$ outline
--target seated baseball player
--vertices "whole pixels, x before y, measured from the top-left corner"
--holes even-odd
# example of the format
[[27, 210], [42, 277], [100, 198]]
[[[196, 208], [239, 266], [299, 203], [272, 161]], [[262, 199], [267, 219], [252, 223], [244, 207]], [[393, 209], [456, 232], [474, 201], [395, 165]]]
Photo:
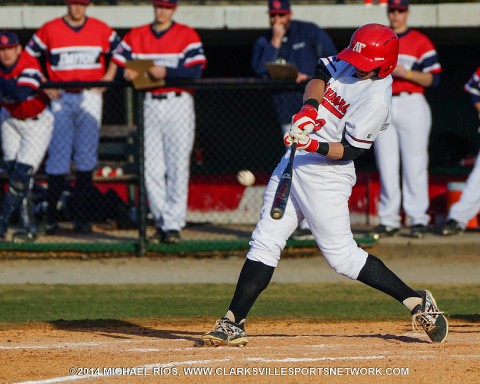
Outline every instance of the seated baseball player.
[[361, 282], [390, 296], [406, 307], [413, 317], [413, 321], [419, 323], [433, 342], [444, 342], [448, 334], [448, 321], [438, 308], [430, 290], [415, 290], [408, 286], [377, 257], [358, 247], [351, 232], [348, 202], [356, 178], [354, 162], [364, 151], [369, 149], [379, 134], [388, 129], [391, 117], [392, 79], [390, 75], [397, 64], [399, 45], [399, 38], [389, 27], [379, 24], [368, 24], [361, 27], [353, 34], [349, 46], [337, 55], [320, 59], [314, 77], [306, 86], [301, 110], [293, 116], [290, 130], [284, 137], [285, 145], [290, 146], [296, 141], [296, 154], [294, 158], [290, 193], [283, 217], [276, 221], [270, 214], [280, 179], [290, 156], [290, 150], [286, 153], [273, 173], [264, 194], [264, 203], [259, 221], [252, 235], [249, 250], [230, 305], [224, 316], [216, 322], [213, 330], [202, 336], [204, 345], [245, 345], [248, 341], [245, 326], [247, 315], [263, 290], [268, 286], [287, 240], [303, 219], [307, 221], [325, 260], [337, 273]]
[[0, 239], [4, 239], [11, 216], [18, 208], [22, 207], [20, 215], [24, 230], [13, 234], [13, 242], [27, 242], [34, 241], [36, 237], [36, 228], [33, 221], [31, 212], [30, 201], [27, 197], [33, 181], [32, 179], [45, 155], [51, 136], [53, 128], [53, 116], [47, 108], [47, 96], [38, 90], [43, 77], [38, 62], [22, 51], [22, 47], [16, 34], [10, 31], [0, 32], [0, 99], [2, 108], [0, 115], [3, 157], [9, 177], [9, 189], [4, 199], [0, 216]]

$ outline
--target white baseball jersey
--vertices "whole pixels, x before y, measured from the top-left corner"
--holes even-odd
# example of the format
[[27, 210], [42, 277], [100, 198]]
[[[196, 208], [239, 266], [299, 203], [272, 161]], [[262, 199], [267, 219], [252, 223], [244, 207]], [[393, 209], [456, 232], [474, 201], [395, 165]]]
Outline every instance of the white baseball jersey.
[[[350, 227], [350, 217], [348, 202], [356, 177], [353, 161], [334, 160], [321, 155], [300, 150], [295, 157], [293, 165], [292, 190], [282, 220], [275, 220], [270, 217], [270, 211], [280, 176], [288, 160], [290, 151], [287, 152], [275, 170], [266, 189], [261, 217], [253, 234], [247, 258], [276, 268], [287, 240], [301, 221], [306, 220], [326, 261], [337, 272], [353, 279], [357, 278], [366, 261], [368, 254], [356, 245]], [[382, 130], [387, 129], [390, 121], [391, 95], [391, 76], [383, 79], [358, 79], [354, 66], [330, 56], [322, 61], [332, 76], [327, 85], [318, 114], [324, 126], [311, 137], [322, 142], [339, 142], [345, 139], [353, 146], [368, 149]]]
[[330, 57], [325, 59], [321, 59], [332, 76], [327, 85], [318, 114], [318, 119], [322, 119], [323, 127], [311, 137], [321, 142], [340, 142], [344, 138], [352, 146], [365, 149], [369, 149], [379, 133], [387, 128], [390, 123], [391, 95], [391, 88], [392, 80], [390, 76], [385, 79], [375, 79], [361, 80], [356, 75], [356, 69], [346, 62], [339, 60], [334, 57]]

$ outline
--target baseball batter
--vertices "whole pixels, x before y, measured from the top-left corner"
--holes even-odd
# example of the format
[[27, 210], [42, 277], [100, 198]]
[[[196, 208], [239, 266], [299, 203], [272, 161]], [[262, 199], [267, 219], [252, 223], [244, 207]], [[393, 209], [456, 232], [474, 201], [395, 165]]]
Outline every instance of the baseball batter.
[[[154, 239], [169, 244], [174, 244], [180, 242], [180, 233], [186, 222], [190, 158], [195, 136], [195, 119], [194, 100], [191, 92], [180, 88], [165, 88], [153, 89], [146, 93], [144, 104], [145, 140], [145, 178], [150, 210], [153, 215], [157, 229], [157, 233]], [[173, 79], [177, 78], [192, 79], [199, 78], [206, 63], [202, 43], [196, 31], [190, 27], [177, 23], [173, 19], [177, 4], [177, 0], [153, 0], [155, 19], [153, 23], [134, 28], [127, 33], [113, 56], [113, 63], [124, 68], [127, 61], [134, 59], [152, 59], [155, 65], [149, 69], [149, 75], [156, 79]], [[130, 81], [139, 76], [136, 71], [127, 68], [124, 77]]]
[[356, 178], [353, 160], [369, 148], [380, 133], [389, 127], [391, 112], [391, 74], [397, 64], [398, 38], [390, 28], [379, 24], [366, 24], [353, 34], [349, 46], [336, 56], [320, 59], [314, 77], [305, 88], [303, 108], [293, 116], [290, 132], [285, 135], [285, 144], [290, 145], [297, 139], [297, 154], [293, 163], [292, 190], [282, 220], [273, 220], [269, 214], [280, 175], [290, 154], [285, 155], [273, 173], [265, 192], [261, 217], [252, 235], [250, 246], [231, 304], [224, 318], [218, 320], [213, 330], [201, 337], [206, 345], [245, 345], [247, 341], [244, 325], [248, 313], [261, 292], [268, 286], [287, 240], [300, 221], [306, 219], [313, 233], [318, 246], [327, 262], [336, 272], [362, 282], [391, 296], [405, 305], [424, 328], [431, 340], [441, 342], [447, 338], [448, 322], [435, 305], [435, 301], [429, 291], [413, 291], [376, 257], [357, 247], [350, 229], [348, 202]]
[[[78, 206], [74, 213], [74, 229], [79, 232], [90, 232], [90, 226], [85, 217], [82, 207], [87, 203], [86, 198], [92, 182], [92, 173], [97, 163], [97, 153], [103, 101], [101, 91], [94, 89], [69, 88], [61, 90], [49, 90], [52, 99], [51, 108], [55, 118], [54, 129], [46, 163], [46, 172], [49, 176], [49, 189], [46, 233], [51, 234], [57, 230], [56, 205], [65, 183], [65, 176], [69, 174], [72, 158], [75, 164], [76, 176], [75, 200]], [[34, 57], [45, 56], [48, 79], [53, 82], [96, 81], [102, 80], [105, 70], [105, 55], [111, 52], [120, 43], [115, 31], [101, 20], [86, 16], [86, 9], [91, 0], [65, 0], [68, 10], [67, 15], [45, 23], [33, 36], [26, 48], [27, 52]]]
[[[428, 178], [428, 144], [431, 127], [431, 114], [429, 106], [424, 96], [425, 87], [438, 86], [441, 69], [435, 49], [431, 41], [419, 31], [407, 28], [409, 9], [408, 0], [389, 0], [388, 17], [392, 28], [400, 38], [400, 45], [398, 65], [393, 72], [392, 101], [392, 117], [391, 128], [377, 140], [374, 147], [377, 167], [380, 175], [381, 191], [378, 211], [380, 225], [373, 229], [372, 236], [376, 238], [393, 235], [398, 232], [401, 225], [400, 209], [402, 202], [410, 227], [411, 236], [422, 237], [427, 230], [430, 218], [427, 212], [429, 205]], [[400, 178], [400, 167], [402, 171]]]
[[4, 240], [11, 214], [22, 205], [22, 212], [21, 217], [24, 230], [13, 235], [13, 242], [27, 242], [34, 241], [36, 237], [36, 230], [29, 207], [27, 195], [30, 189], [33, 176], [37, 171], [43, 159], [49, 144], [53, 128], [53, 117], [47, 106], [48, 101], [46, 95], [38, 90], [43, 76], [38, 62], [23, 51], [17, 35], [10, 31], [2, 31], [0, 35], [0, 99], [2, 108], [0, 112], [0, 121], [3, 156], [9, 177], [9, 189], [4, 199], [0, 216], [0, 239]]
[[[256, 40], [252, 50], [251, 66], [257, 77], [268, 78], [269, 76], [266, 64], [272, 62], [293, 64], [297, 67], [298, 72], [295, 82], [300, 83], [312, 78], [319, 58], [331, 56], [337, 53], [336, 47], [328, 34], [316, 24], [292, 19], [293, 13], [291, 9], [289, 0], [269, 0], [268, 13], [271, 30]], [[302, 92], [282, 91], [284, 92], [275, 92], [272, 96], [273, 104], [276, 111], [283, 135], [289, 130], [292, 116], [302, 104]], [[293, 239], [299, 240], [304, 239], [313, 239], [310, 229], [304, 220], [292, 235]]]
[[[441, 230], [442, 235], [453, 235], [464, 231], [469, 220], [479, 213], [480, 205], [480, 152], [476, 159], [475, 164], [467, 180], [465, 188], [462, 193], [460, 200], [451, 206], [448, 216], [447, 221]], [[480, 119], [480, 67], [478, 67], [466, 84], [464, 88], [471, 96], [472, 103]]]

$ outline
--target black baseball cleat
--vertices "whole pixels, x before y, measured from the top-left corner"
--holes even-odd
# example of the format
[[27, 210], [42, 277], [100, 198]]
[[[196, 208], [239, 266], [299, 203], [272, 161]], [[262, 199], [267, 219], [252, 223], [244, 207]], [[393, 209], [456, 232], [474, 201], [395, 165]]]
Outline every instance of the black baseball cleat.
[[32, 243], [36, 241], [37, 237], [36, 233], [29, 231], [18, 231], [13, 234], [12, 238], [12, 242], [16, 244], [19, 244]]
[[422, 224], [415, 224], [410, 227], [410, 236], [415, 238], [420, 239], [424, 237], [428, 230], [428, 228], [426, 225]]
[[440, 234], [444, 236], [455, 235], [460, 234], [464, 232], [464, 228], [455, 220], [453, 219], [449, 219], [441, 229]]
[[161, 236], [161, 241], [166, 244], [172, 245], [177, 244], [179, 244], [181, 240], [180, 231], [174, 230], [169, 230], [167, 231], [162, 233]]
[[306, 228], [305, 229], [299, 228], [297, 228], [293, 233], [291, 236], [291, 239], [294, 240], [314, 240], [314, 237], [310, 229]]
[[48, 235], [53, 235], [59, 230], [59, 226], [57, 222], [55, 221], [47, 221], [45, 225], [45, 234]]
[[180, 231], [174, 230], [163, 231], [162, 229], [158, 228], [155, 234], [149, 238], [149, 241], [155, 243], [159, 243], [161, 242], [165, 244], [172, 245], [179, 244], [181, 240], [181, 238]]
[[396, 227], [392, 227], [381, 224], [372, 229], [372, 230], [369, 234], [370, 237], [376, 240], [377, 240], [383, 237], [389, 237], [393, 236], [398, 233], [400, 229]]
[[221, 319], [217, 320], [215, 325], [211, 332], [204, 334], [201, 339], [204, 345], [209, 346], [245, 346], [248, 342], [247, 335], [244, 328], [244, 320], [239, 324], [235, 323], [226, 318]]
[[422, 296], [422, 304], [417, 305], [411, 312], [412, 316], [412, 326], [415, 330], [417, 327], [417, 321], [418, 321], [430, 339], [434, 342], [442, 343], [447, 339], [448, 333], [448, 322], [446, 318], [438, 308], [436, 303], [430, 291], [426, 290], [415, 291]]
[[92, 228], [91, 224], [85, 221], [76, 221], [75, 223], [74, 221], [73, 228], [74, 232], [81, 234], [87, 234], [92, 232]]

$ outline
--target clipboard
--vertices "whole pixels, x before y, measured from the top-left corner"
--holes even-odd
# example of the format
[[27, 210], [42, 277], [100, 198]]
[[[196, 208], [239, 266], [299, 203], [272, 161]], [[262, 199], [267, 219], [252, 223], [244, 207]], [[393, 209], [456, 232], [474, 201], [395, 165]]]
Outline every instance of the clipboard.
[[298, 72], [296, 65], [287, 63], [283, 64], [276, 63], [272, 62], [267, 62], [266, 65], [269, 76], [273, 79], [289, 80], [296, 79]]
[[154, 66], [153, 60], [131, 60], [126, 62], [126, 68], [134, 70], [139, 73], [138, 77], [132, 81], [133, 87], [137, 90], [141, 90], [160, 87], [165, 85], [164, 79], [158, 80], [153, 79], [147, 72], [150, 67]]

